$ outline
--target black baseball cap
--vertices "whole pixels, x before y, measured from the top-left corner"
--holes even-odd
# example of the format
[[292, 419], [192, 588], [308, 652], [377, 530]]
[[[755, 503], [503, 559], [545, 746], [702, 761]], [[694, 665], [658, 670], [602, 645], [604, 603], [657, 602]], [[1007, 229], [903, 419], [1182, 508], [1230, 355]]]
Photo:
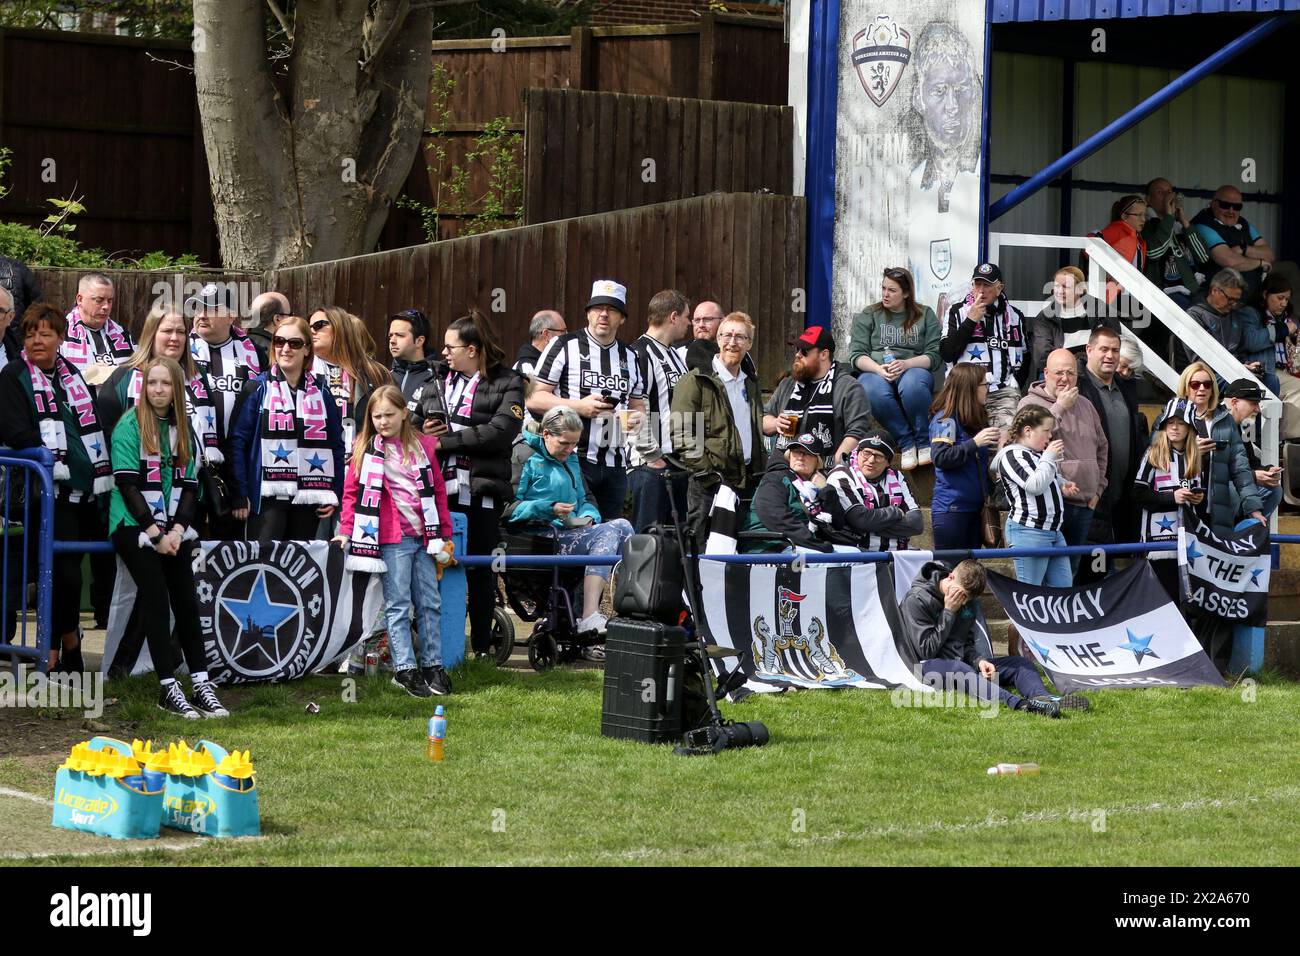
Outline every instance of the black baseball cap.
[[1242, 378], [1232, 381], [1223, 392], [1223, 398], [1234, 398], [1257, 402], [1263, 401], [1267, 396], [1261, 387], [1251, 379]]
[[824, 326], [810, 326], [791, 343], [800, 352], [824, 349], [834, 351], [836, 347], [834, 337], [830, 329]]
[[789, 443], [786, 447], [786, 451], [792, 448], [797, 447], [819, 458], [823, 455], [823, 446], [821, 440], [811, 433], [804, 433], [793, 439]]
[[1001, 282], [1002, 276], [999, 266], [993, 263], [985, 262], [977, 266], [972, 273], [972, 282], [977, 281], [992, 283]]

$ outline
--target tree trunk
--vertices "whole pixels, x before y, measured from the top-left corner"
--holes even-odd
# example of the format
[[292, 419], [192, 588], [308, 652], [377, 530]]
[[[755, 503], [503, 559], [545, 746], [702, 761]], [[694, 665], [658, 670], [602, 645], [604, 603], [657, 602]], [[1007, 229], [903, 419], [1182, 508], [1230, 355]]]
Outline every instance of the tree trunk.
[[266, 50], [263, 0], [194, 0], [196, 85], [224, 267], [259, 270], [363, 254], [374, 249], [392, 201], [406, 179], [420, 146], [431, 65], [432, 12], [412, 9], [409, 0], [299, 0], [292, 15], [293, 38], [287, 77], [274, 78]]

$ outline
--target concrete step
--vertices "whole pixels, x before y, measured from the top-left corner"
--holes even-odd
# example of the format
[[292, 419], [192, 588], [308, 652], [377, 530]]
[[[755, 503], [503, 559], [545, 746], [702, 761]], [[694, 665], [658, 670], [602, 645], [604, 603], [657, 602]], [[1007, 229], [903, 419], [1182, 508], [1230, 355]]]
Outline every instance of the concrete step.
[[1267, 624], [1265, 632], [1265, 668], [1275, 669], [1292, 676], [1300, 676], [1300, 621], [1290, 620], [1275, 620]]

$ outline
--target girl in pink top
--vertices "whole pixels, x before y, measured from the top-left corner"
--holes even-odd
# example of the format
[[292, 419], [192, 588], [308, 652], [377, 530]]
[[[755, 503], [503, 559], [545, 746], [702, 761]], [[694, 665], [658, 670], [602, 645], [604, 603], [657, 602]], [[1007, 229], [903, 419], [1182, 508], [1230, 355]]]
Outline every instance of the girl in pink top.
[[[443, 568], [453, 561], [452, 527], [441, 470], [436, 458], [437, 438], [417, 433], [411, 426], [402, 394], [395, 385], [385, 385], [372, 394], [347, 470], [340, 524], [333, 542], [348, 549], [347, 569], [383, 574], [383, 587], [389, 646], [395, 672], [393, 682], [414, 697], [450, 694], [451, 686], [441, 661], [439, 581]], [[412, 603], [419, 618], [418, 666], [410, 625]]]

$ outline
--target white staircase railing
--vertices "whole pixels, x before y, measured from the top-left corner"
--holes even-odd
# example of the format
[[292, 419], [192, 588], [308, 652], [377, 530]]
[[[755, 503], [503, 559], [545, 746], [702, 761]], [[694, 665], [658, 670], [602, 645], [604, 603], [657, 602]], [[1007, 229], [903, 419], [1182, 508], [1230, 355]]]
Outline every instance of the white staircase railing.
[[[1266, 465], [1278, 464], [1282, 402], [1260, 380], [1134, 266], [1103, 241], [1095, 237], [1050, 236], [1013, 233], [989, 233], [988, 261], [998, 262], [1002, 247], [1022, 247], [1046, 249], [1079, 249], [1087, 252], [1089, 262], [1088, 289], [1103, 300], [1107, 276], [1111, 277], [1154, 318], [1162, 322], [1176, 338], [1187, 346], [1226, 381], [1247, 378], [1258, 382], [1268, 397], [1260, 403], [1261, 433], [1259, 437], [1262, 463]], [[1139, 342], [1146, 370], [1176, 393], [1179, 375], [1145, 343]], [[1016, 303], [1030, 318], [1042, 309], [1047, 302]], [[1271, 530], [1276, 531], [1276, 511], [1270, 519]]]

